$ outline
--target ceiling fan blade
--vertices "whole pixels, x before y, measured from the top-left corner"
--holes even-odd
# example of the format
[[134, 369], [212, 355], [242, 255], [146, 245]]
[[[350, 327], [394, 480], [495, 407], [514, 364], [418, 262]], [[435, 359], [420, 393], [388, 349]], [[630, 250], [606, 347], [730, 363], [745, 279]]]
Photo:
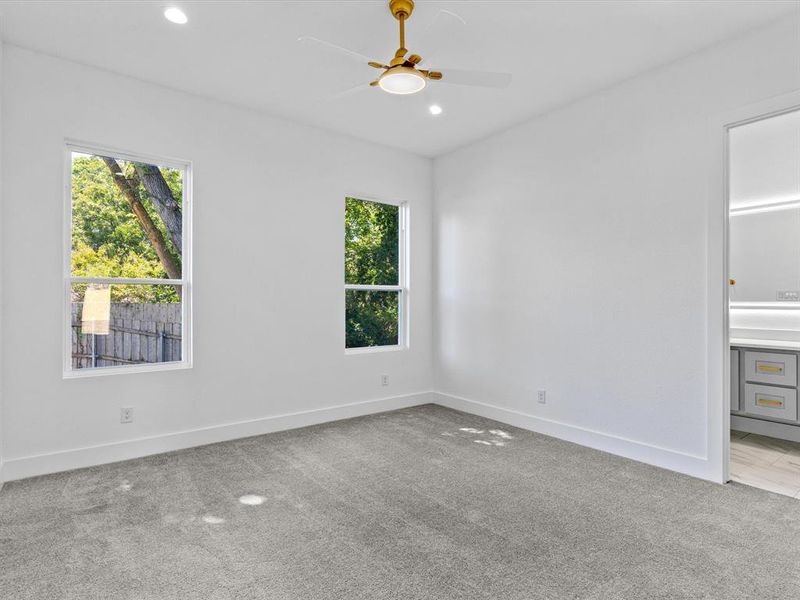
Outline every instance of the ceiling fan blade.
[[329, 97], [329, 100], [337, 100], [351, 96], [364, 91], [369, 90], [372, 84], [370, 83], [362, 83], [353, 87], [346, 89], [335, 94]]
[[511, 83], [512, 79], [512, 75], [508, 73], [442, 68], [437, 68], [436, 71], [444, 74], [440, 82], [450, 84], [472, 86], [496, 88], [507, 88]]
[[435, 58], [440, 54], [441, 46], [445, 41], [452, 39], [452, 36], [466, 25], [466, 21], [459, 15], [447, 9], [439, 9], [436, 14], [430, 21], [427, 26], [422, 29], [419, 35], [412, 40], [412, 46], [416, 49], [423, 52], [429, 62], [431, 56]]
[[371, 59], [355, 51], [312, 36], [302, 36], [297, 39], [298, 42], [313, 45], [321, 49], [338, 53], [358, 62], [369, 64]]

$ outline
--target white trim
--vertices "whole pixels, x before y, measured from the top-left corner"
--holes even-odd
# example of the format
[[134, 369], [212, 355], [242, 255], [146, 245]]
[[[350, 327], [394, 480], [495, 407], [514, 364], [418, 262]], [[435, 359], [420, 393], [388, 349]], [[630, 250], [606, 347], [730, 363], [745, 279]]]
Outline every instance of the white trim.
[[78, 369], [74, 369], [66, 371], [62, 374], [62, 378], [66, 380], [114, 375], [123, 375], [137, 373], [183, 370], [191, 369], [192, 365], [183, 359], [182, 361], [134, 364], [130, 365], [113, 367], [102, 367]]
[[[389, 346], [378, 346], [347, 348], [346, 343], [346, 314], [342, 315], [344, 350], [345, 355], [366, 354], [380, 352], [403, 350], [409, 347], [410, 321], [410, 274], [409, 270], [410, 260], [409, 248], [410, 244], [409, 229], [408, 225], [410, 208], [408, 202], [386, 201], [358, 195], [345, 194], [345, 211], [347, 199], [351, 199], [380, 204], [384, 204], [398, 207], [398, 285], [344, 284], [344, 290], [398, 292], [398, 344]], [[346, 300], [344, 310], [346, 312]]]
[[408, 346], [395, 345], [390, 346], [373, 346], [369, 347], [347, 348], [345, 350], [345, 354], [349, 355], [366, 354], [386, 352], [403, 351], [407, 350]]
[[731, 128], [800, 109], [800, 91], [771, 98], [717, 116], [709, 120], [709, 153], [710, 177], [707, 204], [708, 243], [707, 250], [707, 354], [706, 365], [707, 387], [707, 456], [710, 479], [724, 482], [730, 480], [730, 407], [729, 254], [729, 176], [728, 133]]
[[370, 291], [379, 291], [402, 292], [404, 287], [397, 285], [381, 285], [359, 284], [345, 284], [345, 290]]
[[5, 480], [9, 481], [142, 457], [150, 455], [303, 427], [344, 419], [431, 403], [430, 391], [352, 403], [208, 427], [55, 452], [9, 459], [5, 461], [3, 473]]
[[155, 165], [183, 171], [187, 166], [191, 167], [191, 161], [142, 152], [131, 152], [111, 146], [68, 138], [64, 140], [69, 153], [73, 152], [118, 158], [130, 162], [144, 162]]
[[8, 481], [137, 458], [155, 454], [270, 433], [431, 403], [483, 417], [641, 462], [717, 482], [713, 466], [704, 457], [681, 452], [548, 419], [441, 392], [428, 391], [346, 404], [208, 427], [43, 454], [6, 459], [1, 476]]
[[110, 284], [117, 285], [131, 284], [136, 285], [185, 285], [184, 280], [169, 279], [133, 278], [94, 277], [78, 276], [73, 276], [69, 278], [72, 284], [85, 283]]
[[[106, 146], [65, 139], [64, 178], [63, 267], [62, 378], [66, 379], [186, 369], [192, 368], [192, 237], [192, 212], [193, 208], [192, 181], [192, 161], [167, 158], [145, 153], [134, 153]], [[181, 251], [181, 280], [172, 279], [88, 277], [73, 277], [71, 271], [72, 237], [72, 156], [74, 152], [92, 155], [109, 156], [127, 161], [144, 162], [178, 170], [182, 172], [182, 225], [183, 247]], [[73, 369], [71, 357], [71, 286], [76, 283], [93, 283], [147, 285], [181, 285], [181, 354], [182, 360], [177, 362], [138, 364], [126, 366], [101, 368]]]
[[442, 406], [498, 421], [510, 425], [630, 459], [715, 482], [719, 482], [705, 457], [682, 452], [549, 419], [441, 392], [432, 392], [433, 402]]
[[400, 207], [409, 203], [404, 200], [382, 199], [376, 196], [372, 196], [368, 194], [362, 194], [345, 192], [344, 197], [371, 202], [379, 204], [385, 204]]

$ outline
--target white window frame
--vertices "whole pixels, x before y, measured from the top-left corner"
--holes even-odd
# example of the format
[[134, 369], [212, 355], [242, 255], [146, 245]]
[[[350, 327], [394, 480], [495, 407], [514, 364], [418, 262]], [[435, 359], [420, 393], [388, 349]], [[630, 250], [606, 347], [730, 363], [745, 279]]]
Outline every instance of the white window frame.
[[410, 304], [409, 273], [409, 207], [407, 202], [381, 200], [360, 194], [346, 194], [344, 204], [345, 210], [347, 198], [393, 206], [397, 206], [399, 223], [398, 232], [398, 285], [382, 285], [344, 284], [345, 296], [348, 290], [365, 291], [389, 291], [398, 292], [398, 344], [394, 345], [347, 348], [346, 327], [346, 303], [343, 307], [343, 329], [345, 354], [352, 355], [405, 350], [409, 347], [409, 310]]
[[[187, 369], [192, 368], [192, 217], [192, 165], [190, 161], [180, 160], [139, 153], [133, 153], [101, 145], [65, 139], [64, 154], [65, 173], [63, 239], [63, 375], [65, 379]], [[141, 279], [94, 277], [74, 277], [71, 272], [72, 258], [72, 152], [111, 157], [126, 161], [142, 162], [180, 170], [183, 174], [182, 227], [183, 242], [181, 279]], [[182, 290], [181, 361], [123, 366], [74, 369], [72, 365], [71, 300], [71, 288], [74, 283], [180, 285]]]

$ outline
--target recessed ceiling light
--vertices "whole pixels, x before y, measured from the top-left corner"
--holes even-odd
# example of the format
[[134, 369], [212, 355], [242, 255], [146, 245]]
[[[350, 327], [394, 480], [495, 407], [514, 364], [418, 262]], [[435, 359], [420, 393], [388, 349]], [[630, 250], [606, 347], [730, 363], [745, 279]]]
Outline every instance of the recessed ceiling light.
[[429, 106], [429, 112], [433, 115], [440, 115], [443, 111], [442, 107], [436, 104], [432, 104], [434, 105]]
[[171, 22], [178, 24], [186, 24], [188, 21], [186, 14], [180, 9], [176, 7], [170, 7], [164, 10], [164, 14], [165, 18]]

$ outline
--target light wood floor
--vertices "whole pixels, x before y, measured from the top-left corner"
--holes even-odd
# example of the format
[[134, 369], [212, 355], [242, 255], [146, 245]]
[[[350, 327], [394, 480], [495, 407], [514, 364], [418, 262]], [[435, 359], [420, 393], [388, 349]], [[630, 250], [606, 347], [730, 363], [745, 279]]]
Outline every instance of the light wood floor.
[[800, 499], [800, 443], [791, 442], [743, 432], [731, 431], [731, 479], [737, 482]]

